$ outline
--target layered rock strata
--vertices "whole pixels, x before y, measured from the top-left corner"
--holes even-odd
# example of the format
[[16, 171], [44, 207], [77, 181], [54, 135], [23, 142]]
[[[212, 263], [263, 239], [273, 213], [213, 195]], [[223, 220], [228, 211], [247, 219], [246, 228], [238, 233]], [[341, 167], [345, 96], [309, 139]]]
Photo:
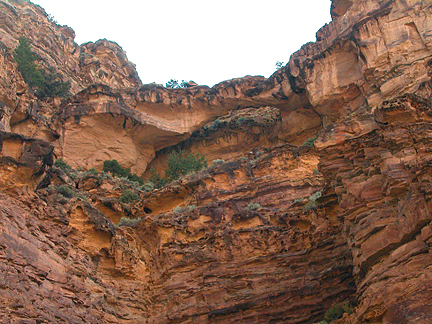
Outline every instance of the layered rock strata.
[[[316, 171], [318, 155], [305, 152], [297, 159], [289, 148], [268, 152], [258, 160], [228, 162], [155, 192], [142, 194], [139, 201], [129, 206], [118, 201], [121, 190], [114, 179], [100, 180], [81, 192], [86, 193], [89, 203], [75, 197], [66, 202], [59, 199], [54, 188], [38, 189], [38, 196], [20, 198], [29, 208], [6, 196], [1, 197], [4, 208], [1, 233], [3, 270], [10, 274], [3, 282], [4, 318], [12, 320], [20, 318], [83, 323], [93, 321], [98, 322], [162, 323], [194, 321], [224, 323], [234, 320], [249, 322], [267, 322], [269, 318], [279, 321], [298, 323], [317, 319], [324, 309], [354, 293], [355, 287], [352, 275], [352, 260], [345, 240], [341, 235], [341, 224], [307, 206], [309, 199], [322, 189], [324, 177]], [[118, 222], [118, 215], [141, 219], [134, 227], [114, 227], [113, 222]], [[67, 176], [56, 170], [58, 183], [68, 183]], [[76, 182], [89, 184], [90, 176]], [[250, 208], [251, 203], [257, 204], [258, 208]], [[30, 291], [34, 298], [25, 298]], [[61, 309], [70, 307], [65, 314]], [[56, 183], [52, 174], [51, 183]], [[273, 170], [269, 176], [269, 165]]]
[[[0, 144], [0, 260], [1, 313], [3, 321], [13, 323], [257, 323], [313, 323], [322, 320], [324, 312], [335, 304], [349, 299], [355, 310], [339, 319], [338, 323], [431, 323], [431, 193], [430, 189], [431, 111], [430, 51], [432, 30], [431, 5], [428, 1], [334, 0], [331, 9], [333, 21], [317, 32], [317, 42], [307, 44], [292, 56], [288, 64], [269, 78], [247, 77], [223, 82], [211, 88], [190, 83], [185, 89], [167, 89], [159, 85], [142, 85], [134, 68], [118, 45], [105, 40], [77, 46], [71, 28], [57, 25], [45, 12], [27, 1], [2, 0], [0, 14], [0, 102], [1, 125]], [[75, 168], [101, 168], [102, 161], [114, 158], [140, 175], [151, 165], [162, 171], [168, 152], [177, 148], [208, 155], [209, 160], [225, 160], [197, 174], [188, 176], [156, 191], [105, 175], [52, 167], [54, 156], [62, 157]], [[21, 36], [29, 38], [41, 66], [50, 67], [72, 82], [72, 97], [38, 100], [22, 80], [12, 54]], [[138, 195], [125, 200], [125, 193]]]
[[[340, 119], [354, 115], [369, 114], [384, 100], [392, 98], [403, 92], [413, 92], [429, 79], [430, 41], [429, 33], [431, 24], [428, 13], [432, 8], [425, 2], [420, 1], [409, 3], [396, 1], [384, 2], [359, 2], [352, 3], [348, 12], [320, 30], [317, 43], [306, 45], [298, 52], [293, 55], [288, 65], [268, 79], [250, 77], [221, 83], [211, 88], [199, 86], [176, 90], [171, 90], [156, 86], [145, 86], [126, 94], [121, 92], [113, 98], [106, 98], [113, 106], [121, 97], [126, 107], [141, 114], [137, 127], [157, 128], [158, 139], [151, 139], [152, 143], [132, 143], [129, 139], [116, 145], [118, 151], [155, 151], [183, 140], [207, 123], [235, 109], [254, 108], [269, 106], [281, 109], [281, 128], [277, 136], [281, 143], [295, 141], [301, 134], [298, 144], [314, 134], [316, 128], [328, 125]], [[59, 146], [66, 152], [75, 149], [65, 144], [76, 141], [72, 131], [69, 135], [70, 124], [64, 124], [65, 139]], [[154, 154], [149, 154], [150, 158], [145, 162], [122, 161], [125, 166], [131, 166], [138, 173], [142, 173]], [[116, 156], [110, 142], [99, 145], [98, 151], [112, 157]], [[83, 163], [92, 166], [100, 166], [100, 160], [91, 161], [72, 159], [68, 153], [64, 153], [75, 165]], [[80, 96], [80, 104], [93, 106], [90, 96]], [[109, 121], [109, 126], [115, 129], [123, 125], [123, 119]], [[133, 139], [137, 136], [125, 135], [123, 137]], [[95, 153], [95, 149], [88, 147], [89, 152]], [[64, 107], [69, 111], [71, 107]]]
[[376, 112], [382, 125], [376, 130], [359, 138], [331, 148], [326, 149], [320, 164], [320, 170], [328, 180], [328, 193], [336, 194], [340, 199], [335, 214], [344, 224], [344, 230], [353, 258], [353, 274], [356, 279], [359, 305], [354, 315], [347, 319], [345, 323], [426, 323], [432, 320], [432, 309], [429, 301], [432, 297], [429, 283], [431, 258], [430, 248], [431, 242], [430, 236], [432, 215], [429, 179], [431, 102], [415, 96], [404, 96], [395, 100], [383, 103]]

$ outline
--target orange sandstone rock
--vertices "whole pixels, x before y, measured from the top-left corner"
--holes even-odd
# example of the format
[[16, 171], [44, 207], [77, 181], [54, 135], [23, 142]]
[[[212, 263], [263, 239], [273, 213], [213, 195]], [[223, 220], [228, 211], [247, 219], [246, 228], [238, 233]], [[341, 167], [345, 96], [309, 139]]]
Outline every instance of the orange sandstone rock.
[[[190, 83], [185, 89], [167, 89], [157, 84], [143, 85], [118, 44], [104, 40], [77, 46], [72, 29], [52, 23], [42, 9], [26, 1], [0, 1], [0, 146], [1, 150], [0, 169], [0, 314], [6, 323], [235, 323], [318, 323], [327, 309], [347, 299], [353, 303], [353, 314], [346, 314], [337, 323], [430, 323], [432, 318], [431, 261], [431, 94], [430, 72], [431, 6], [426, 0], [386, 1], [332, 0], [332, 22], [317, 32], [317, 42], [306, 44], [292, 56], [289, 63], [269, 78], [249, 76], [222, 82], [211, 88]], [[151, 165], [162, 171], [167, 152], [182, 148], [207, 155], [209, 159], [224, 159], [219, 164], [150, 192], [121, 180], [104, 175], [90, 175], [51, 167], [55, 155], [63, 157], [74, 167], [101, 167], [103, 160], [114, 159], [141, 175]], [[20, 76], [11, 53], [22, 35], [28, 36], [42, 66], [50, 67], [72, 82], [72, 97], [37, 100]], [[130, 202], [120, 199], [127, 188], [140, 197]], [[59, 185], [68, 187], [72, 196], [61, 196]]]

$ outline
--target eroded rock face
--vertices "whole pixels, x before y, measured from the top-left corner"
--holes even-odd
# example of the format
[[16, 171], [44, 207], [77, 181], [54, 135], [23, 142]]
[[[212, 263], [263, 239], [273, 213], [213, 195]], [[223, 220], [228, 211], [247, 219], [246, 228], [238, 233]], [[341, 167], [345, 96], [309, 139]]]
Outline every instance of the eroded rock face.
[[18, 193], [23, 189], [25, 191], [34, 191], [47, 170], [53, 163], [53, 147], [48, 143], [44, 141], [32, 138], [28, 138], [19, 134], [0, 131], [1, 184], [2, 190]]
[[355, 314], [344, 321], [348, 323], [428, 323], [432, 317], [430, 301], [432, 296], [429, 287], [431, 257], [430, 248], [431, 244], [430, 237], [432, 215], [429, 185], [429, 161], [431, 104], [423, 99], [415, 96], [405, 96], [396, 100], [387, 102], [380, 106], [378, 113], [383, 124], [375, 131], [369, 134], [334, 147], [326, 149], [320, 164], [320, 170], [329, 181], [328, 191], [338, 194], [340, 201], [335, 214], [343, 221], [347, 239], [353, 258], [353, 273], [356, 278], [359, 304]]
[[[190, 138], [182, 142], [178, 145], [159, 151], [151, 163], [149, 167], [158, 172], [163, 173], [166, 167], [166, 161], [167, 155], [173, 151], [179, 151], [183, 150], [187, 152], [197, 153], [204, 155], [210, 166], [215, 159], [220, 161], [224, 159], [230, 160], [246, 156], [260, 155], [264, 148], [270, 148], [275, 146], [281, 141], [278, 137], [282, 119], [280, 109], [272, 107], [263, 107], [259, 108], [247, 108], [233, 111], [226, 115], [218, 118], [192, 134]], [[146, 175], [151, 174], [148, 171]]]
[[[396, 97], [402, 92], [416, 91], [425, 82], [429, 80], [430, 36], [431, 24], [428, 13], [431, 9], [427, 2], [417, 1], [410, 3], [396, 1], [386, 2], [365, 1], [349, 2], [334, 2], [333, 10], [339, 17], [318, 32], [318, 42], [306, 45], [293, 55], [288, 65], [268, 79], [249, 77], [223, 82], [212, 88], [193, 86], [186, 89], [170, 90], [154, 85], [145, 86], [128, 93], [118, 92], [125, 106], [151, 118], [141, 118], [142, 127], [157, 127], [158, 139], [152, 139], [154, 150], [173, 145], [183, 140], [207, 123], [231, 110], [252, 107], [272, 106], [281, 110], [282, 122], [278, 137], [283, 142], [292, 142], [299, 134], [303, 134], [302, 140], [312, 136], [321, 125], [327, 126], [350, 115], [371, 114], [382, 101]], [[143, 148], [137, 148], [132, 139], [118, 144], [117, 151], [149, 151], [149, 145], [142, 143]], [[148, 161], [141, 163], [135, 160], [134, 170], [140, 174], [145, 170], [145, 166], [155, 153], [151, 151]], [[94, 100], [84, 96], [79, 99], [84, 105], [94, 105]], [[115, 155], [106, 143], [103, 149], [107, 156]], [[118, 121], [112, 120], [111, 124], [114, 129], [120, 126], [121, 117]], [[128, 167], [132, 162], [126, 160], [121, 163]], [[83, 159], [74, 161], [78, 164], [88, 162]], [[66, 139], [62, 143], [74, 142], [72, 138]], [[108, 99], [114, 104], [119, 98]], [[60, 144], [68, 151], [67, 144]], [[70, 136], [66, 130], [65, 137]]]
[[[312, 323], [322, 321], [324, 312], [335, 303], [350, 300], [355, 309], [337, 322], [342, 323], [430, 323], [432, 314], [431, 265], [431, 200], [430, 169], [432, 140], [431, 83], [430, 79], [431, 5], [426, 1], [332, 1], [333, 22], [318, 31], [318, 42], [306, 45], [291, 57], [289, 64], [269, 78], [249, 77], [222, 82], [212, 88], [191, 84], [186, 89], [168, 89], [156, 84], [142, 86], [119, 46], [105, 40], [76, 46], [71, 29], [52, 24], [41, 9], [23, 1], [0, 1], [1, 27], [0, 65], [4, 68], [0, 84], [1, 151], [0, 168], [0, 278], [2, 290], [0, 312], [5, 321], [88, 323]], [[100, 167], [104, 160], [113, 159], [141, 174], [150, 164], [162, 171], [165, 159], [171, 149], [185, 149], [225, 161], [155, 191], [104, 175], [52, 168], [53, 151], [75, 167]], [[73, 81], [74, 96], [66, 100], [37, 101], [21, 79], [11, 55], [20, 35], [28, 31], [35, 51], [41, 56], [41, 64], [52, 64], [64, 75], [78, 71]], [[13, 130], [30, 135], [40, 139], [9, 132]]]
[[53, 140], [47, 132], [46, 120], [57, 110], [61, 102], [60, 98], [49, 99], [38, 101], [23, 80], [13, 58], [13, 51], [18, 46], [20, 38], [26, 37], [31, 45], [31, 49], [36, 55], [38, 65], [60, 75], [63, 81], [71, 81], [71, 95], [76, 93], [95, 83], [105, 84], [115, 89], [140, 85], [141, 83], [133, 64], [127, 60], [125, 53], [116, 43], [105, 40], [89, 43], [79, 46], [74, 42], [75, 34], [71, 28], [58, 25], [42, 8], [27, 1], [0, 1], [0, 64], [1, 68], [0, 97], [1, 105], [5, 111], [1, 117], [2, 124], [1, 128], [10, 131], [18, 132], [28, 136], [34, 136], [48, 140]]
[[[429, 32], [431, 25], [428, 13], [431, 9], [427, 2], [417, 1], [410, 3], [395, 1], [386, 2], [378, 1], [334, 1], [333, 8], [335, 20], [317, 32], [318, 42], [306, 45], [293, 55], [288, 65], [268, 79], [260, 77], [249, 77], [223, 82], [211, 88], [192, 85], [185, 89], [168, 89], [154, 84], [126, 90], [119, 89], [139, 85], [139, 79], [133, 67], [119, 46], [105, 40], [85, 44], [80, 47], [73, 43], [73, 33], [53, 24], [34, 7], [17, 3], [14, 10], [17, 17], [29, 24], [36, 18], [48, 26], [55, 26], [52, 43], [59, 54], [50, 60], [47, 56], [51, 48], [36, 37], [46, 31], [42, 29], [31, 38], [34, 44], [40, 44], [34, 49], [42, 56], [44, 64], [50, 63], [65, 69], [64, 75], [77, 75], [75, 90], [82, 89], [90, 83], [99, 83], [109, 87], [102, 91], [94, 91], [94, 86], [76, 95], [71, 103], [64, 102], [61, 109], [68, 111], [69, 119], [63, 118], [64, 124], [56, 123], [53, 128], [60, 137], [56, 144], [58, 154], [63, 155], [74, 166], [81, 165], [100, 168], [102, 159], [117, 158], [123, 166], [132, 168], [135, 173], [142, 174], [153, 157], [156, 151], [184, 140], [201, 127], [232, 110], [250, 107], [272, 106], [281, 110], [282, 124], [278, 137], [283, 142], [292, 142], [300, 134], [307, 140], [321, 125], [325, 127], [352, 114], [370, 114], [383, 101], [397, 96], [402, 92], [416, 91], [421, 84], [429, 80], [430, 41]], [[9, 53], [23, 32], [18, 28], [5, 23], [12, 31], [6, 34], [9, 40]], [[91, 129], [102, 120], [113, 132], [113, 137], [95, 141], [104, 130]], [[14, 125], [28, 115], [30, 105], [26, 105], [20, 119], [18, 113]], [[26, 133], [49, 139], [45, 130]], [[77, 133], [85, 133], [89, 139], [84, 146]], [[74, 106], [89, 106], [86, 113], [82, 110], [78, 113]], [[32, 127], [15, 127], [14, 131], [25, 132]], [[73, 156], [78, 147], [86, 154]], [[119, 106], [120, 101], [122, 110], [112, 110], [112, 106]], [[7, 11], [13, 12], [10, 6], [3, 3]], [[70, 121], [82, 120], [81, 125]], [[131, 115], [136, 116], [127, 124]], [[63, 62], [75, 62], [74, 66]], [[5, 128], [10, 127], [5, 119]], [[113, 118], [106, 118], [107, 112]], [[63, 42], [57, 45], [56, 39]], [[58, 122], [55, 116], [53, 122]]]
[[[117, 130], [114, 137], [119, 138], [118, 132], [123, 126], [124, 116], [142, 114], [151, 118], [139, 118], [137, 128], [146, 128], [158, 135], [149, 140], [136, 140], [136, 135], [128, 130], [120, 137], [124, 139], [113, 146], [114, 139], [90, 143], [82, 150], [88, 154], [72, 158], [70, 152], [83, 147], [76, 135], [75, 126], [68, 122], [64, 125], [56, 125], [55, 130], [62, 136], [57, 143], [58, 154], [63, 154], [73, 164], [100, 167], [100, 160], [107, 157], [131, 156], [119, 161], [126, 167], [130, 166], [141, 175], [156, 150], [176, 144], [207, 123], [233, 109], [251, 107], [272, 106], [281, 109], [283, 127], [279, 136], [283, 141], [291, 141], [300, 133], [309, 133], [312, 129], [328, 124], [353, 113], [369, 113], [383, 100], [397, 96], [400, 92], [413, 91], [424, 81], [428, 80], [429, 42], [430, 23], [427, 14], [430, 9], [426, 2], [416, 1], [410, 3], [395, 1], [388, 2], [376, 1], [334, 1], [332, 9], [335, 20], [318, 32], [318, 42], [306, 45], [292, 57], [288, 65], [269, 78], [246, 78], [223, 82], [210, 89], [205, 87], [194, 86], [178, 90], [168, 90], [155, 84], [126, 91], [118, 91], [114, 97], [105, 96], [96, 100], [86, 92], [73, 99], [81, 105], [91, 106], [104, 104], [116, 105], [120, 97], [126, 110], [114, 113], [121, 115], [107, 122], [107, 126]], [[100, 83], [117, 89], [139, 85], [140, 81], [133, 66], [117, 44], [103, 40], [78, 46], [73, 41], [73, 30], [53, 24], [41, 9], [24, 2], [1, 2], [3, 8], [3, 42], [9, 55], [21, 36], [27, 35], [41, 59], [42, 64], [56, 68], [62, 75], [72, 78], [73, 94], [92, 83]], [[10, 93], [4, 101], [12, 112], [5, 114], [4, 129], [10, 129], [11, 125], [15, 125], [15, 131], [50, 139], [46, 132], [46, 126], [37, 126], [38, 130], [27, 131], [33, 127], [27, 123], [20, 128], [17, 124], [29, 116], [30, 111], [47, 111], [49, 107], [30, 108], [35, 105], [30, 98], [23, 102], [17, 100], [16, 94]], [[86, 118], [96, 118], [93, 124], [106, 117], [95, 115], [107, 113], [99, 108]], [[79, 129], [89, 133], [89, 138], [97, 138], [99, 131], [91, 132], [91, 125], [85, 131], [83, 123]], [[88, 157], [96, 152], [96, 146], [99, 153], [94, 159]], [[12, 78], [9, 83], [17, 84]], [[47, 106], [59, 105], [54, 102]], [[144, 158], [137, 157], [143, 152]]]
[[[56, 129], [59, 139], [56, 143], [59, 155], [63, 155], [71, 165], [101, 168], [104, 160], [115, 159], [125, 167], [131, 167], [133, 172], [141, 174], [145, 171], [148, 163], [153, 159], [155, 152], [187, 138], [194, 132], [213, 120], [240, 106], [248, 107], [254, 102], [247, 98], [236, 98], [244, 91], [262, 81], [263, 77], [248, 77], [231, 81], [213, 88], [196, 86], [180, 89], [168, 89], [158, 85], [146, 85], [136, 90], [124, 91], [114, 91], [109, 87], [101, 85], [92, 86], [81, 92], [63, 104], [57, 114], [53, 116], [51, 128]], [[77, 155], [77, 149], [83, 154]]]
[[[338, 299], [343, 299], [355, 292], [351, 275], [352, 264], [337, 222], [325, 218], [324, 207], [318, 213], [307, 207], [310, 197], [322, 188], [323, 178], [315, 169], [319, 160], [317, 155], [304, 153], [298, 160], [290, 149], [280, 149], [261, 157], [261, 161], [247, 161], [228, 162], [155, 192], [143, 196], [131, 209], [131, 217], [143, 217], [135, 227], [125, 229], [127, 235], [119, 231], [111, 247], [117, 271], [142, 281], [150, 301], [146, 306], [148, 323], [169, 323], [177, 321], [227, 323], [236, 320], [246, 322], [265, 322], [269, 319], [294, 323], [308, 322], [318, 318], [320, 312]], [[315, 300], [307, 306], [301, 300]], [[251, 203], [259, 204], [257, 208], [250, 207]], [[318, 303], [321, 310], [315, 308]], [[306, 266], [308, 273], [303, 273]]]
[[[327, 216], [325, 209], [333, 204], [331, 199], [317, 210], [308, 203], [323, 189], [324, 177], [316, 170], [320, 157], [308, 149], [296, 154], [291, 148], [274, 149], [256, 161], [227, 162], [173, 184], [161, 190], [141, 195], [141, 199], [129, 205], [120, 203], [116, 197], [121, 191], [111, 179], [104, 179], [87, 190], [88, 203], [76, 198], [61, 202], [52, 188], [40, 189], [31, 204], [29, 197], [20, 197], [29, 207], [19, 207], [19, 202], [4, 195], [0, 197], [3, 209], [1, 222], [2, 270], [8, 273], [3, 283], [5, 304], [13, 309], [3, 318], [10, 320], [20, 317], [31, 321], [37, 319], [83, 323], [170, 323], [178, 321], [228, 323], [234, 320], [245, 322], [267, 322], [269, 318], [282, 322], [300, 323], [313, 321], [335, 301], [349, 297], [355, 290], [350, 253], [341, 232], [342, 224]], [[113, 227], [113, 221], [118, 222], [118, 214], [141, 219], [134, 227]], [[62, 307], [73, 308], [67, 312], [61, 312]], [[34, 298], [24, 298], [29, 292]], [[77, 181], [82, 184], [88, 177]]]
[[[317, 35], [320, 40], [316, 43], [306, 45], [290, 60], [289, 67], [295, 79], [296, 86], [301, 90], [307, 91], [310, 101], [318, 113], [334, 118], [343, 116], [350, 112], [365, 109], [374, 109], [382, 100], [398, 96], [401, 92], [414, 91], [425, 81], [429, 80], [430, 40], [428, 36], [432, 25], [428, 14], [431, 10], [429, 2], [419, 1], [404, 2], [394, 1], [356, 1], [350, 6], [348, 12], [320, 30]], [[332, 3], [341, 8], [350, 3], [347, 1], [336, 1]]]
[[100, 83], [108, 85], [115, 88], [123, 88], [132, 87], [141, 84], [141, 81], [135, 68], [135, 65], [128, 60], [124, 51], [119, 45], [113, 42], [104, 39], [94, 42], [96, 43], [90, 42], [80, 45], [80, 50], [79, 65], [86, 81], [90, 84]]
[[0, 1], [1, 10], [0, 31], [0, 40], [9, 53], [17, 46], [20, 37], [26, 37], [32, 46], [32, 50], [39, 58], [39, 63], [43, 66], [53, 70], [72, 82], [71, 92], [75, 93], [94, 83], [101, 83], [115, 88], [135, 86], [142, 84], [133, 64], [129, 62], [123, 50], [116, 43], [106, 40], [100, 40], [94, 43], [90, 42], [80, 46], [74, 42], [75, 32], [69, 27], [59, 25], [39, 6], [26, 1], [5, 1]]

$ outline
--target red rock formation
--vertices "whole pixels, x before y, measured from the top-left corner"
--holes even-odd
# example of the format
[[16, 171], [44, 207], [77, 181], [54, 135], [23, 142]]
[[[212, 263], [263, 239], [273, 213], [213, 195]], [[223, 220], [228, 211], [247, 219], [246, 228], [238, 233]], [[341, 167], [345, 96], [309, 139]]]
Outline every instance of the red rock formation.
[[430, 111], [431, 103], [413, 95], [407, 95], [395, 100], [385, 102], [378, 108], [377, 113], [382, 124], [376, 131], [336, 147], [328, 148], [321, 161], [320, 170], [327, 179], [339, 179], [330, 181], [327, 188], [331, 192], [337, 193], [341, 200], [336, 211], [337, 217], [344, 221], [345, 233], [353, 258], [354, 267], [353, 273], [357, 281], [359, 306], [354, 315], [347, 319], [346, 323], [428, 323], [432, 317], [432, 311], [429, 301], [432, 296], [429, 287], [430, 268], [430, 245], [431, 215], [428, 179], [430, 155], [427, 151], [429, 145]]
[[[134, 115], [138, 112], [145, 116], [138, 122], [149, 128], [158, 127], [158, 139], [145, 140], [141, 143], [131, 143], [137, 136], [130, 135], [122, 136], [128, 141], [118, 144], [112, 149], [112, 139], [99, 145], [98, 152], [106, 157], [118, 157], [117, 151], [147, 152], [148, 161], [121, 161], [124, 166], [133, 166], [135, 172], [142, 173], [149, 160], [153, 158], [154, 151], [183, 140], [205, 124], [233, 109], [252, 107], [271, 106], [281, 109], [283, 127], [277, 136], [284, 142], [292, 141], [296, 135], [304, 133], [303, 138], [310, 137], [310, 131], [321, 125], [325, 126], [349, 115], [369, 114], [385, 99], [393, 98], [402, 92], [414, 91], [425, 81], [429, 80], [429, 67], [427, 63], [430, 59], [428, 30], [432, 27], [424, 15], [430, 8], [421, 2], [408, 6], [398, 2], [391, 3], [357, 2], [351, 6], [349, 11], [318, 32], [318, 42], [306, 45], [292, 57], [288, 65], [266, 80], [262, 78], [246, 78], [223, 82], [210, 89], [206, 87], [194, 87], [177, 90], [169, 90], [162, 87], [149, 85], [128, 93], [120, 92], [113, 98], [104, 99], [115, 104], [121, 97], [125, 108], [131, 108]], [[68, 147], [67, 142], [73, 143], [76, 139], [67, 129], [73, 125], [64, 124], [65, 139], [59, 146], [63, 148], [65, 156], [75, 165], [85, 164], [99, 166], [101, 161], [73, 158], [66, 151], [74, 151], [74, 147]], [[113, 128], [119, 128], [123, 123], [123, 118], [107, 122]], [[80, 97], [80, 105], [95, 105], [88, 96]], [[97, 150], [88, 146], [89, 156]], [[102, 113], [99, 108], [95, 110], [97, 114]], [[361, 130], [361, 134], [371, 130]], [[93, 132], [90, 126], [87, 131]]]
[[2, 107], [2, 129], [11, 130], [30, 136], [35, 136], [50, 141], [54, 140], [48, 130], [45, 119], [50, 117], [57, 110], [61, 99], [38, 101], [23, 81], [13, 57], [13, 51], [17, 45], [20, 38], [25, 37], [29, 40], [32, 50], [38, 58], [38, 64], [60, 74], [63, 79], [71, 81], [71, 92], [75, 93], [95, 83], [105, 84], [115, 88], [138, 86], [141, 82], [136, 72], [133, 64], [128, 61], [121, 47], [114, 43], [106, 40], [101, 40], [94, 43], [89, 43], [79, 46], [74, 42], [75, 32], [67, 26], [59, 26], [42, 8], [27, 1], [0, 1], [0, 61], [2, 82], [0, 84], [0, 99]]
[[[291, 57], [290, 63], [269, 78], [247, 77], [223, 82], [211, 88], [193, 85], [184, 89], [167, 89], [159, 85], [141, 85], [135, 71], [118, 45], [104, 40], [79, 46], [73, 42], [73, 30], [52, 23], [42, 9], [23, 1], [0, 1], [0, 74], [1, 153], [0, 166], [0, 276], [2, 320], [9, 323], [270, 323], [313, 323], [322, 320], [324, 312], [334, 304], [349, 299], [354, 307], [353, 314], [346, 314], [338, 323], [430, 323], [432, 315], [431, 264], [431, 217], [430, 152], [432, 146], [430, 65], [432, 28], [431, 5], [426, 1], [334, 0], [331, 9], [333, 21], [317, 32], [317, 42], [306, 45]], [[53, 151], [75, 167], [101, 167], [103, 160], [114, 159], [142, 174], [149, 163], [161, 171], [171, 149], [184, 149], [225, 161], [156, 190], [105, 175], [52, 167]], [[20, 36], [27, 35], [43, 66], [51, 66], [73, 82], [73, 95], [68, 99], [37, 100], [22, 80], [11, 54]]]

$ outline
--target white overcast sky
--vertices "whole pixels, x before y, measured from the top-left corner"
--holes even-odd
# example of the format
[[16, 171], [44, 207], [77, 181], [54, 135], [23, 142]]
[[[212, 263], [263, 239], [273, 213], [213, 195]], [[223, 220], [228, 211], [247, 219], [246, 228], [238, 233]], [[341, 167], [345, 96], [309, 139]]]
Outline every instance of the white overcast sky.
[[164, 84], [171, 78], [182, 80], [192, 80], [202, 85], [212, 85], [228, 79], [250, 75], [261, 75], [268, 77], [274, 72], [276, 61], [287, 62], [291, 54], [299, 49], [302, 44], [315, 40], [315, 33], [322, 26], [330, 21], [330, 0], [220, 0], [216, 1], [198, 0], [140, 0], [115, 0], [77, 0], [71, 1], [49, 0], [32, 0], [43, 7], [59, 24], [71, 27], [76, 33], [75, 41], [79, 44], [104, 38], [114, 41], [125, 50], [130, 61], [136, 64], [137, 70], [143, 83], [154, 82]]

